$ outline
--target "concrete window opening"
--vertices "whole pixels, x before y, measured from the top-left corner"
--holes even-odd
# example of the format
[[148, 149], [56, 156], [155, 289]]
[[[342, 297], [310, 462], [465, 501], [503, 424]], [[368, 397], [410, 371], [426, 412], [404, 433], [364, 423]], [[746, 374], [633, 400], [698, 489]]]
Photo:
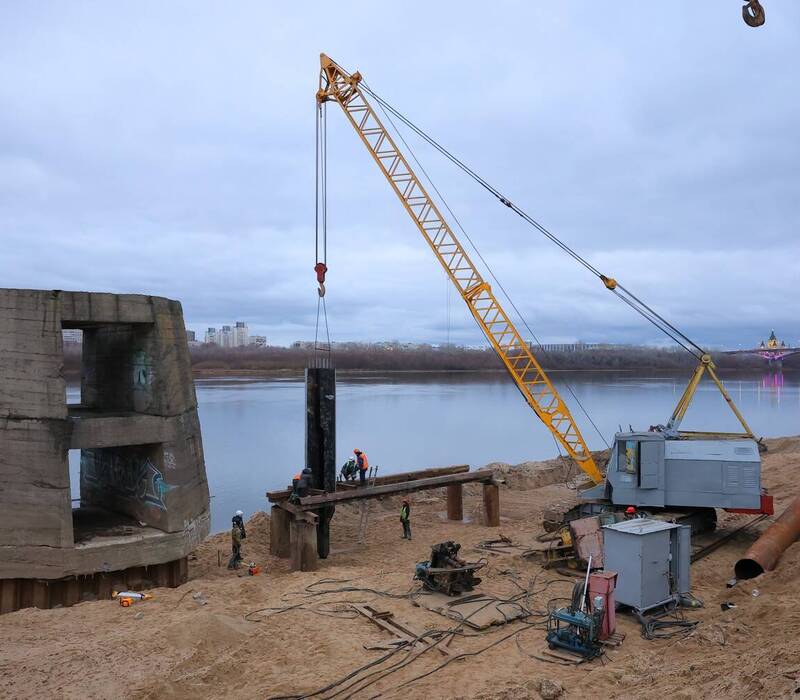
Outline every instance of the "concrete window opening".
[[[153, 444], [79, 450], [77, 500], [73, 489], [72, 515], [74, 543], [85, 544], [102, 538], [140, 536], [147, 530], [152, 534], [169, 531], [165, 496], [172, 487], [164, 481], [163, 470], [164, 451], [161, 444]], [[74, 475], [71, 463], [70, 480], [72, 485]]]
[[68, 406], [80, 404], [80, 385], [82, 358], [83, 331], [79, 329], [62, 328], [63, 366], [63, 375], [66, 382], [66, 401]]
[[68, 451], [68, 458], [69, 480], [71, 500], [71, 506], [73, 510], [79, 507], [80, 503], [80, 464], [81, 450], [77, 450], [73, 449]]
[[84, 326], [82, 330], [83, 339], [80, 366], [80, 409], [85, 412], [106, 413], [150, 412], [152, 395], [151, 389], [155, 373], [155, 363], [152, 348], [155, 332], [154, 325], [149, 323], [117, 323]]

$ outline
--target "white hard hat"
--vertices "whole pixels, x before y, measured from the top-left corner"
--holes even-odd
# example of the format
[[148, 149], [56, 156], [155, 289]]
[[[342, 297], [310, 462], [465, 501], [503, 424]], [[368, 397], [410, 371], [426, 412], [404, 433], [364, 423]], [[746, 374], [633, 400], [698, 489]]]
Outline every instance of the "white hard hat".
[[244, 515], [243, 511], [239, 510], [238, 509], [235, 513], [236, 516], [242, 516]]

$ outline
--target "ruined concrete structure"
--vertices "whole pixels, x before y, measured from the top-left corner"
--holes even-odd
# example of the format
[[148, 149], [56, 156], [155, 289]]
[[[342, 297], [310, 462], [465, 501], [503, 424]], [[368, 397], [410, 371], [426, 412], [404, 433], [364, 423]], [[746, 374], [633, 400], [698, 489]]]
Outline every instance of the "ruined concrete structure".
[[[209, 533], [209, 499], [195, 393], [180, 303], [160, 297], [76, 292], [1, 289], [0, 294], [0, 613], [28, 605], [72, 604], [82, 597], [109, 594], [112, 584], [176, 585], [186, 578], [186, 555]], [[80, 403], [68, 406], [63, 371], [62, 328], [83, 330]], [[71, 492], [68, 450], [80, 450], [80, 493]]]

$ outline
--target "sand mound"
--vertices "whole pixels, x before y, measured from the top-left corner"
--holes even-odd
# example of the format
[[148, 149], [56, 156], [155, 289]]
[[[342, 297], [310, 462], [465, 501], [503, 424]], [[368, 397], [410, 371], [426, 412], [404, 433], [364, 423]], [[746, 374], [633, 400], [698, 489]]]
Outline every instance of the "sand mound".
[[[481, 589], [505, 598], [529, 587], [531, 609], [543, 611], [550, 599], [568, 594], [574, 582], [515, 554], [490, 554], [475, 547], [502, 532], [524, 547], [535, 541], [542, 512], [558, 503], [574, 503], [574, 492], [562, 483], [572, 475], [564, 460], [494, 466], [507, 478], [501, 490], [501, 529], [481, 525], [481, 487], [473, 484], [464, 489], [466, 523], [447, 523], [442, 489], [413, 495], [411, 543], [400, 539], [399, 498], [386, 498], [371, 504], [366, 546], [355, 543], [360, 515], [358, 506], [339, 506], [333, 522], [332, 554], [316, 572], [289, 572], [287, 562], [269, 556], [269, 517], [261, 512], [248, 519], [244, 555], [264, 566], [267, 574], [255, 577], [225, 569], [231, 537], [224, 532], [203, 542], [190, 563], [190, 582], [177, 590], [159, 589], [155, 599], [126, 609], [109, 600], [59, 610], [24, 610], [0, 617], [0, 698], [247, 698], [310, 693], [384, 656], [388, 634], [363, 618], [347, 614], [347, 602], [361, 602], [393, 613], [397, 621], [418, 632], [451, 627], [452, 622], [413, 604], [404, 594], [418, 586], [412, 579], [415, 563], [428, 557], [432, 543], [455, 538], [468, 558], [487, 557]], [[621, 648], [609, 650], [605, 663], [563, 668], [543, 661], [544, 629], [515, 622], [476, 636], [457, 636], [447, 650], [463, 659], [436, 670], [448, 658], [434, 650], [417, 658], [395, 655], [396, 670], [380, 665], [362, 692], [355, 687], [336, 697], [369, 698], [482, 698], [486, 700], [539, 698], [543, 679], [563, 688], [563, 697], [646, 698], [790, 697], [800, 683], [800, 608], [796, 589], [800, 571], [800, 542], [787, 549], [775, 571], [730, 589], [725, 587], [735, 563], [758, 532], [741, 533], [692, 567], [692, 591], [706, 606], [686, 613], [701, 623], [688, 638], [645, 641], [635, 620], [620, 614], [617, 628], [627, 636]], [[764, 480], [780, 507], [800, 492], [795, 473], [800, 455], [800, 438], [768, 440], [769, 451], [764, 457]], [[735, 528], [752, 516], [720, 513], [720, 528]], [[261, 622], [247, 622], [244, 615], [263, 608], [284, 608], [299, 607], [250, 617]], [[315, 594], [323, 587], [372, 589]], [[200, 591], [208, 604], [200, 606], [191, 593]], [[720, 603], [729, 601], [737, 607], [722, 611]]]

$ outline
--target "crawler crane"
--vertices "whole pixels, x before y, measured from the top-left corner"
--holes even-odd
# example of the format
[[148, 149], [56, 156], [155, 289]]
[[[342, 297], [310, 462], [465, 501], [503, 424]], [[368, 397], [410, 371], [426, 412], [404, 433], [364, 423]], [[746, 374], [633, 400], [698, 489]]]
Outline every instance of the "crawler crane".
[[[327, 121], [321, 116], [328, 102], [338, 104], [467, 306], [531, 409], [553, 434], [559, 444], [596, 485], [582, 493], [582, 504], [568, 518], [631, 506], [686, 513], [698, 529], [714, 526], [716, 507], [741, 512], [771, 512], [771, 498], [763, 494], [760, 485], [760, 450], [755, 437], [718, 377], [709, 355], [613, 278], [603, 275], [367, 87], [360, 73], [349, 73], [323, 53], [317, 101], [322, 125]], [[530, 223], [598, 277], [606, 287], [694, 355], [700, 362], [667, 425], [640, 432], [616, 433], [604, 479], [570, 411], [528, 343], [524, 339], [374, 109], [367, 95], [402, 121], [470, 175], [502, 203]], [[699, 382], [708, 373], [743, 427], [743, 433], [690, 433], [679, 429]]]

